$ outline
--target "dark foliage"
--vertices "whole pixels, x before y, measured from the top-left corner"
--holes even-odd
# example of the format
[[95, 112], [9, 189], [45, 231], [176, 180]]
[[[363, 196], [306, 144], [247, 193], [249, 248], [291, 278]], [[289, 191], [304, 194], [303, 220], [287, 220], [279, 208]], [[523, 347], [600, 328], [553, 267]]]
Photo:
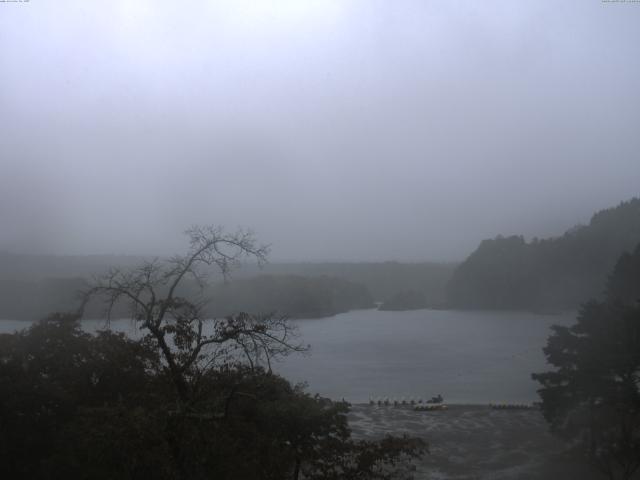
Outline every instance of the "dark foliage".
[[44, 317], [48, 312], [57, 311], [71, 311], [77, 308], [80, 302], [77, 292], [87, 286], [86, 280], [79, 278], [47, 278], [35, 280], [18, 279], [0, 274], [0, 318], [7, 319], [32, 320]]
[[81, 331], [77, 315], [55, 315], [19, 334], [0, 336], [0, 467], [5, 469], [3, 478], [179, 479], [316, 479], [397, 478], [405, 473], [402, 460], [420, 455], [425, 447], [420, 439], [388, 438], [380, 442], [357, 442], [351, 439], [346, 417], [348, 405], [310, 396], [271, 372], [271, 359], [305, 349], [295, 343], [295, 337], [285, 318], [242, 313], [215, 320], [206, 316], [204, 297], [188, 299], [179, 294], [186, 280], [197, 283], [205, 291], [208, 269], [215, 266], [224, 276], [246, 256], [263, 261], [267, 249], [256, 244], [250, 232], [225, 233], [221, 228], [195, 227], [188, 231], [190, 246], [187, 253], [162, 261], [156, 260], [125, 269], [113, 269], [95, 280], [83, 294], [83, 309], [92, 298], [106, 302], [107, 316], [117, 304], [127, 306], [133, 323], [142, 331], [137, 342], [106, 331], [93, 336]]
[[276, 263], [267, 265], [265, 271], [272, 274], [288, 274], [306, 276], [325, 276], [342, 278], [355, 283], [364, 285], [376, 301], [383, 301], [403, 291], [416, 291], [425, 295], [429, 302], [430, 306], [442, 306], [445, 301], [445, 287], [452, 275], [456, 265], [449, 263], [422, 262], [417, 263], [392, 262], [366, 263], [299, 263], [293, 264]]
[[[110, 478], [93, 469], [94, 462], [105, 463], [96, 457], [115, 455], [103, 449], [94, 449], [89, 446], [104, 436], [114, 439], [112, 433], [119, 430], [130, 432], [121, 436], [121, 443], [116, 443], [121, 461], [109, 460], [114, 465], [105, 473], [115, 474], [118, 469], [130, 470], [128, 462], [136, 462], [136, 455], [164, 455], [159, 452], [153, 453], [155, 442], [142, 451], [127, 448], [126, 442], [144, 441], [132, 431], [140, 425], [135, 419], [140, 416], [140, 407], [145, 410], [143, 421], [150, 412], [149, 405], [159, 405], [155, 396], [162, 393], [159, 357], [147, 345], [128, 340], [122, 335], [104, 331], [94, 336], [82, 332], [75, 316], [55, 315], [20, 333], [0, 335], [0, 450], [2, 456], [0, 467], [4, 472], [3, 478]], [[153, 435], [152, 430], [140, 429], [146, 434]]]
[[108, 331], [90, 335], [81, 330], [76, 316], [54, 315], [23, 332], [0, 335], [0, 470], [2, 478], [23, 479], [140, 479], [144, 478], [165, 479], [265, 479], [304, 478], [323, 479], [390, 478], [402, 472], [401, 460], [419, 455], [426, 447], [418, 439], [388, 438], [380, 442], [359, 442], [351, 439], [346, 419], [348, 405], [309, 395], [277, 376], [258, 368], [225, 365], [208, 371], [189, 392], [187, 402], [180, 398], [156, 348], [147, 341], [134, 341]]
[[208, 311], [212, 316], [223, 317], [240, 311], [255, 312], [272, 312], [292, 318], [315, 318], [329, 316], [355, 309], [369, 308], [373, 307], [373, 300], [366, 287], [343, 279], [323, 276], [319, 277], [305, 277], [289, 275], [264, 275], [246, 279], [237, 279], [231, 282], [215, 285], [211, 290], [212, 306]]
[[[234, 273], [232, 280], [225, 285], [217, 271], [211, 272], [212, 287], [209, 293], [221, 302], [212, 313], [223, 315], [240, 311], [259, 312], [277, 311], [286, 314], [291, 318], [313, 317], [322, 314], [329, 315], [349, 309], [371, 307], [371, 299], [382, 301], [403, 291], [414, 291], [423, 293], [429, 301], [429, 306], [442, 306], [445, 301], [445, 287], [456, 265], [436, 263], [402, 263], [394, 262], [364, 263], [270, 263], [259, 269], [247, 263]], [[111, 256], [63, 257], [0, 254], [0, 318], [32, 320], [42, 318], [52, 311], [72, 311], [80, 304], [75, 292], [86, 287], [87, 280], [115, 266], [125, 269], [134, 267], [145, 260], [144, 258]], [[199, 292], [199, 285], [186, 283], [180, 291], [183, 297], [190, 297]], [[99, 318], [103, 313], [99, 306], [89, 305], [86, 310], [88, 316]], [[114, 309], [114, 315], [126, 315], [126, 308]]]
[[604, 281], [621, 254], [634, 248], [640, 241], [640, 199], [635, 198], [614, 208], [595, 213], [588, 226], [573, 228], [561, 237], [527, 242], [521, 236], [501, 237], [484, 241], [456, 270], [447, 288], [448, 301], [452, 306], [464, 308], [554, 310], [576, 308], [584, 299], [601, 297]]
[[618, 302], [631, 305], [640, 302], [640, 242], [632, 253], [624, 253], [616, 264], [612, 273], [608, 280], [606, 292], [608, 298]]
[[543, 386], [540, 390], [544, 414], [555, 433], [574, 440], [576, 445], [596, 467], [611, 478], [630, 479], [640, 466], [640, 303], [622, 303], [620, 292], [631, 292], [640, 271], [635, 256], [625, 255], [619, 261], [609, 283], [609, 296], [602, 302], [592, 301], [583, 305], [575, 325], [569, 327], [555, 326], [544, 350], [549, 363], [557, 368], [553, 371], [532, 375]]

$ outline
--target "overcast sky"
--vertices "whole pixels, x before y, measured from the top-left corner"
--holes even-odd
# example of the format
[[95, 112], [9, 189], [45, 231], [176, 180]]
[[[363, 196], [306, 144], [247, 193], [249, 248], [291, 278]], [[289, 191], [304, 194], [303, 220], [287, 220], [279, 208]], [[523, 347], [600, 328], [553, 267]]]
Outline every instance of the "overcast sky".
[[171, 253], [183, 250], [182, 231], [193, 223], [251, 227], [262, 241], [273, 244], [272, 260], [453, 260], [465, 258], [483, 238], [501, 234], [558, 235], [573, 224], [588, 221], [592, 212], [640, 194], [640, 3], [604, 3], [598, 0], [506, 1], [245, 0], [211, 1], [110, 0], [105, 2], [33, 0], [27, 3], [0, 3], [0, 250], [62, 254], [113, 253]]

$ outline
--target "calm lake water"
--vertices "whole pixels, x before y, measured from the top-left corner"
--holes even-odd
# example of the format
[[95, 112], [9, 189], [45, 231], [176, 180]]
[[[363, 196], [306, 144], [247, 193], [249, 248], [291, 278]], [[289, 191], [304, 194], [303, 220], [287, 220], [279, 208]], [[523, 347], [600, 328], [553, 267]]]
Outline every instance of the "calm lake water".
[[[307, 381], [310, 392], [357, 403], [380, 397], [425, 399], [440, 393], [449, 403], [525, 402], [537, 401], [537, 384], [530, 379], [530, 373], [548, 369], [542, 350], [553, 324], [574, 324], [575, 314], [552, 316], [518, 312], [492, 312], [437, 310], [423, 310], [403, 312], [383, 312], [375, 310], [358, 310], [328, 318], [293, 321], [299, 328], [300, 342], [311, 345], [311, 353], [292, 355], [274, 365], [274, 369], [293, 382]], [[112, 321], [112, 328], [135, 336], [135, 327], [127, 320]], [[8, 332], [25, 326], [25, 322], [2, 320], [0, 324], [0, 331]], [[87, 331], [103, 327], [104, 321], [85, 321]]]

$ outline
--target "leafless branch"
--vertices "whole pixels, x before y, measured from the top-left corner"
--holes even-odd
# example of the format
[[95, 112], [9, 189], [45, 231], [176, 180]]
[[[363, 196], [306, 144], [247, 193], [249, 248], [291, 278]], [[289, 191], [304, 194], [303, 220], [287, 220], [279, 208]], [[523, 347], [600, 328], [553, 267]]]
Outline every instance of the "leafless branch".
[[207, 301], [205, 297], [198, 299], [187, 299], [178, 295], [178, 289], [187, 277], [194, 280], [202, 292], [206, 286], [210, 267], [216, 267], [226, 279], [232, 269], [238, 267], [243, 258], [253, 258], [260, 264], [265, 263], [269, 248], [257, 244], [251, 231], [240, 230], [228, 235], [221, 227], [207, 226], [194, 226], [187, 231], [190, 247], [185, 255], [172, 257], [166, 260], [154, 259], [129, 270], [114, 269], [95, 279], [84, 295], [81, 311], [92, 297], [102, 298], [106, 304], [108, 318], [119, 301], [128, 304], [132, 317], [162, 353], [166, 366], [181, 399], [187, 399], [190, 384], [195, 382], [222, 361], [233, 357], [233, 352], [240, 350], [252, 368], [264, 358], [271, 372], [271, 358], [306, 350], [295, 342], [295, 335], [286, 318], [264, 315], [258, 316], [241, 313], [221, 319], [205, 319], [203, 312]]

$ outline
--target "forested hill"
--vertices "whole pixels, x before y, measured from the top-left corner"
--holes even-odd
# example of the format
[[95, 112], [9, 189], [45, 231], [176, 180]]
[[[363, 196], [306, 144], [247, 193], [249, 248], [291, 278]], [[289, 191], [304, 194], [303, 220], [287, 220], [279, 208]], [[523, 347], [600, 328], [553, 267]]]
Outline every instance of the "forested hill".
[[240, 279], [227, 283], [222, 282], [213, 286], [210, 293], [212, 301], [207, 311], [212, 316], [218, 318], [242, 311], [254, 313], [272, 313], [297, 318], [316, 318], [329, 316], [355, 309], [373, 308], [374, 304], [370, 293], [364, 285], [351, 282], [345, 279], [325, 276], [307, 277], [288, 275], [259, 275], [261, 276]]
[[447, 287], [447, 299], [450, 306], [459, 308], [518, 309], [552, 311], [574, 308], [587, 299], [601, 297], [607, 277], [623, 253], [633, 251], [640, 240], [640, 199], [635, 198], [595, 214], [588, 225], [575, 227], [560, 237], [526, 242], [522, 236], [501, 237], [483, 241], [479, 246], [455, 271]]
[[640, 302], [640, 242], [633, 253], [624, 253], [617, 262], [615, 267], [608, 280], [606, 290], [606, 295], [610, 300], [624, 304], [630, 305], [634, 305]]
[[[456, 265], [436, 262], [409, 263], [387, 262], [354, 263], [344, 262], [307, 262], [289, 263], [273, 262], [260, 268], [248, 262], [232, 273], [229, 285], [224, 288], [215, 286], [211, 293], [214, 297], [213, 313], [220, 314], [239, 308], [265, 312], [276, 311], [295, 317], [311, 317], [330, 315], [350, 309], [371, 307], [373, 300], [384, 301], [403, 291], [416, 291], [425, 297], [429, 305], [442, 305], [445, 300], [445, 287]], [[73, 310], [78, 304], [77, 291], [86, 288], [88, 279], [103, 274], [113, 267], [125, 270], [153, 257], [105, 255], [82, 256], [19, 255], [0, 252], [0, 319], [38, 319], [53, 311]], [[221, 282], [222, 278], [215, 270], [209, 279], [215, 284]]]
[[[425, 296], [427, 303], [432, 306], [441, 306], [445, 301], [445, 288], [457, 264], [450, 263], [428, 262], [406, 263], [391, 261], [385, 262], [341, 262], [289, 263], [277, 262], [267, 264], [261, 273], [274, 275], [325, 276], [342, 278], [366, 286], [376, 301], [386, 301], [391, 297], [405, 291], [415, 291]], [[254, 276], [260, 273], [244, 267], [235, 277], [247, 276]]]
[[[237, 279], [227, 283], [217, 282], [201, 292], [196, 282], [186, 282], [178, 295], [188, 298], [198, 298], [202, 294], [210, 301], [205, 308], [206, 314], [212, 317], [222, 317], [243, 311], [254, 314], [272, 314], [287, 316], [291, 318], [314, 318], [334, 315], [354, 309], [373, 308], [374, 302], [366, 286], [340, 278], [323, 276], [307, 277], [288, 275], [263, 275], [255, 277]], [[76, 310], [80, 304], [78, 292], [87, 288], [87, 279], [78, 278], [49, 278], [36, 281], [24, 281], [0, 279], [0, 319], [15, 319], [36, 320], [44, 317], [51, 312]], [[106, 314], [104, 305], [96, 301], [86, 306], [85, 314], [90, 318], [101, 318]], [[116, 304], [112, 313], [115, 318], [129, 316], [129, 311], [124, 304]]]

